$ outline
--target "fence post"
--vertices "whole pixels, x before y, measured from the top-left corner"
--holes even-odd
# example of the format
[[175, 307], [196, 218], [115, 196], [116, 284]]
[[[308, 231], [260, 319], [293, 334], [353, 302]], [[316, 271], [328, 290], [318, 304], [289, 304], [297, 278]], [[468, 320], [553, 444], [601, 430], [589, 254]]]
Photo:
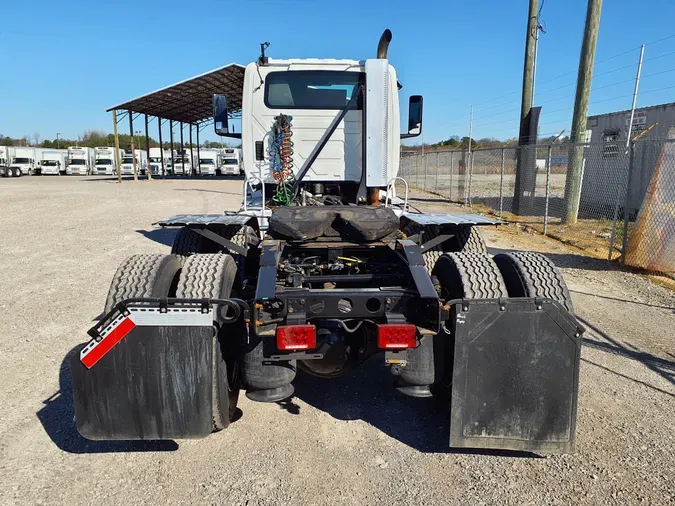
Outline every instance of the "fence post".
[[452, 199], [452, 191], [453, 187], [452, 184], [453, 180], [454, 160], [454, 151], [450, 151], [450, 159], [449, 172], [450, 176], [449, 185], [449, 197], [451, 201]]
[[423, 156], [423, 166], [424, 172], [423, 185], [423, 189], [426, 190], [427, 184], [427, 170], [426, 157], [426, 153], [425, 153], [421, 156]]
[[438, 152], [437, 155], [436, 171], [435, 176], [435, 191], [440, 193], [439, 187], [438, 184], [439, 168], [440, 164], [439, 158], [440, 156], [440, 152]]
[[469, 159], [468, 158], [469, 166], [469, 172], [468, 183], [466, 205], [472, 208], [472, 200], [471, 196], [472, 184], [473, 162], [474, 153], [470, 150], [468, 155]]
[[551, 143], [548, 147], [547, 161], [546, 172], [545, 209], [544, 222], [544, 235], [547, 235], [548, 218], [549, 208], [550, 182], [551, 169], [552, 147]]
[[[611, 262], [616, 236], [616, 229], [618, 218], [620, 201], [621, 197], [620, 190], [620, 186], [617, 190], [616, 198], [613, 215], [612, 226], [607, 260]], [[630, 155], [629, 150], [625, 150], [624, 156], [628, 155], [629, 158], [626, 170], [626, 186], [628, 186], [627, 180], [628, 178], [628, 173], [630, 170]], [[629, 192], [627, 188], [626, 193]], [[625, 208], [624, 210], [624, 216], [625, 214]]]
[[630, 218], [630, 190], [634, 168], [635, 148], [637, 143], [632, 142], [630, 146], [630, 153], [627, 179], [624, 206], [624, 220], [622, 244], [621, 259], [621, 264], [626, 265], [626, 255], [628, 239], [628, 226]]
[[500, 179], [499, 202], [499, 217], [502, 218], [503, 208], [503, 185], [504, 181], [505, 163], [505, 149], [503, 146], [501, 149], [501, 160]]

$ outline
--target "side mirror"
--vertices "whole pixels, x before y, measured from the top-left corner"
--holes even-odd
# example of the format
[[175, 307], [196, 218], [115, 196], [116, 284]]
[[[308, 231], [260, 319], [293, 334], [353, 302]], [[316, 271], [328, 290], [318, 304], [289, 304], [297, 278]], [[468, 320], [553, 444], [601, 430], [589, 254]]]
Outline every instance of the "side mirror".
[[227, 136], [229, 133], [227, 104], [227, 98], [223, 95], [213, 95], [213, 106], [214, 128], [216, 134], [220, 136]]
[[422, 131], [423, 105], [423, 97], [419, 95], [414, 95], [409, 97], [408, 127], [408, 133], [403, 135], [402, 137], [406, 138], [419, 136]]

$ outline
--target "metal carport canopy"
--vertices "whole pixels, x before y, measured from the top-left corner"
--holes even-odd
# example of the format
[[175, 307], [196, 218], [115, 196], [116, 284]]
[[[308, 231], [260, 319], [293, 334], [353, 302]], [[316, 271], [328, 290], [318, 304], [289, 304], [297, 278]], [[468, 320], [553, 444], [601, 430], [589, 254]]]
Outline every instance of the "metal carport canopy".
[[125, 110], [185, 123], [197, 124], [213, 117], [212, 100], [213, 94], [221, 94], [226, 96], [228, 101], [228, 113], [233, 114], [241, 111], [244, 73], [245, 67], [235, 62], [230, 64], [174, 84], [107, 109], [108, 112], [115, 110]]

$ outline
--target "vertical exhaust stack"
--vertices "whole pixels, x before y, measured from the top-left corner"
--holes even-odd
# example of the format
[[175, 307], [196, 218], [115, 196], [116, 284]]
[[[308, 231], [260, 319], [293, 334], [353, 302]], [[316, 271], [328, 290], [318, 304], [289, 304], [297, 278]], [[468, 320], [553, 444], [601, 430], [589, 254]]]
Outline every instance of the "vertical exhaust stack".
[[378, 44], [377, 53], [377, 59], [387, 59], [389, 45], [392, 39], [392, 32], [388, 29], [386, 29], [381, 36]]
[[[381, 36], [378, 43], [377, 52], [377, 59], [387, 59], [389, 45], [392, 39], [392, 32], [388, 29], [386, 29]], [[380, 192], [380, 188], [367, 188], [367, 203], [370, 205], [379, 205]]]

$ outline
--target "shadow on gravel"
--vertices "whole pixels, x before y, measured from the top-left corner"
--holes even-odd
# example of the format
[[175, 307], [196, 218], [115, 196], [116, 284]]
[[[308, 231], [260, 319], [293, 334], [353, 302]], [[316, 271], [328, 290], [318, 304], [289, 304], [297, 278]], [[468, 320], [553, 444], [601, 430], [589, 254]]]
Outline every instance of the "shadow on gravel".
[[74, 420], [74, 414], [70, 366], [72, 356], [79, 353], [82, 345], [78, 345], [68, 353], [62, 362], [59, 376], [60, 390], [44, 401], [44, 405], [36, 414], [47, 434], [58, 448], [65, 452], [78, 454], [101, 453], [157, 452], [174, 451], [178, 449], [178, 444], [174, 441], [94, 441], [86, 439], [78, 433]]
[[[675, 361], [664, 359], [638, 349], [630, 345], [625, 346], [615, 340], [602, 330], [582, 317], [577, 316], [577, 319], [593, 333], [600, 338], [606, 340], [606, 342], [585, 338], [583, 338], [583, 345], [592, 348], [609, 353], [639, 361], [651, 370], [659, 375], [675, 386]], [[650, 388], [675, 398], [675, 394], [664, 390], [639, 380], [634, 379], [595, 363], [585, 360], [585, 361], [625, 378], [644, 385]]]
[[190, 192], [198, 192], [215, 193], [229, 195], [235, 195], [241, 197], [243, 192], [231, 192], [215, 190], [204, 189], [196, 188], [177, 188], [173, 191]]
[[136, 232], [142, 235], [146, 238], [157, 243], [171, 247], [173, 243], [179, 228], [169, 227], [167, 228], [159, 228], [148, 230], [136, 230]]
[[[399, 393], [393, 387], [394, 380], [388, 369], [381, 364], [382, 356], [375, 356], [346, 376], [330, 379], [318, 378], [299, 371], [294, 383], [296, 397], [340, 420], [362, 420], [402, 443], [424, 453], [450, 453], [530, 458], [540, 458], [535, 453], [527, 452], [453, 449], [449, 448], [449, 412], [439, 407], [434, 398], [412, 398]], [[288, 411], [299, 415], [299, 408], [291, 400], [284, 403], [296, 407], [297, 411]]]

